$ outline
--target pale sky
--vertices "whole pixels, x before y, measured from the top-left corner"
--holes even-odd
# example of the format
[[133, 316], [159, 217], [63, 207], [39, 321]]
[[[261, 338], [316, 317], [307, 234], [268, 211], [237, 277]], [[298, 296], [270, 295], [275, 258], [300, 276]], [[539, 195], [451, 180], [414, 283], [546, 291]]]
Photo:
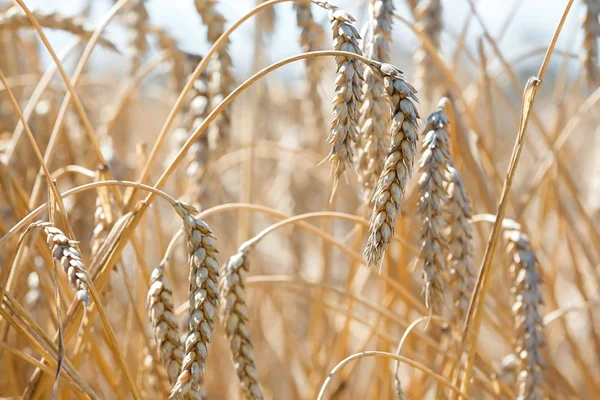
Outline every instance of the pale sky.
[[[534, 47], [544, 46], [548, 44], [561, 16], [567, 0], [517, 0], [521, 5], [512, 18], [509, 30], [500, 45], [503, 52], [508, 56], [522, 53]], [[166, 29], [179, 41], [181, 48], [189, 52], [203, 53], [207, 48], [204, 32], [199, 18], [193, 6], [193, 0], [146, 0], [152, 22]], [[298, 33], [291, 3], [285, 3], [274, 6], [278, 15], [276, 33], [269, 44], [269, 60], [273, 61], [298, 53], [297, 37]], [[476, 0], [478, 10], [493, 36], [496, 36], [514, 5], [516, 0]], [[250, 20], [239, 29], [232, 37], [232, 46], [234, 62], [239, 73], [245, 74], [252, 52], [252, 24]], [[452, 36], [461, 29], [469, 10], [467, 0], [444, 0], [444, 19], [449, 28], [442, 40], [451, 48], [454, 42]], [[563, 36], [557, 47], [568, 48], [577, 53], [581, 40], [579, 27], [583, 18], [583, 7], [580, 1], [576, 1], [565, 27]], [[26, 0], [29, 7], [47, 10], [60, 10], [66, 13], [75, 13], [82, 8], [84, 2], [80, 0]], [[220, 8], [229, 20], [237, 19], [251, 8], [257, 0], [220, 0]], [[364, 22], [364, 9], [359, 7], [365, 0], [338, 0], [332, 2], [345, 9], [357, 17], [360, 28]], [[397, 21], [394, 27], [394, 42], [405, 44], [409, 49], [415, 46], [415, 38]], [[107, 36], [124, 49], [124, 32], [110, 25]], [[94, 20], [97, 20], [113, 2], [108, 0], [102, 1], [95, 0]], [[473, 48], [482, 31], [476, 23], [472, 21], [469, 38], [469, 45]], [[403, 0], [396, 0], [397, 13], [406, 17], [410, 16]], [[51, 38], [58, 48], [67, 37], [61, 34], [53, 34]], [[313, 12], [320, 21], [326, 21], [326, 13], [313, 5]], [[295, 68], [291, 68], [282, 73], [293, 72]], [[7, 1], [0, 0], [0, 4]]]

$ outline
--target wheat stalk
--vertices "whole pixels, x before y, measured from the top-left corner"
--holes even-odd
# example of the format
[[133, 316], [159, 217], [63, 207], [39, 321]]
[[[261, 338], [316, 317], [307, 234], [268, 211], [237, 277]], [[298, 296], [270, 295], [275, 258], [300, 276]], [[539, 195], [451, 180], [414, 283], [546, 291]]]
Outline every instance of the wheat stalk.
[[518, 365], [517, 383], [518, 389], [518, 400], [542, 400], [542, 396], [543, 376], [542, 371], [546, 366], [540, 350], [544, 346], [543, 327], [543, 320], [540, 314], [540, 308], [543, 302], [540, 286], [542, 282], [539, 270], [539, 263], [531, 245], [529, 238], [518, 230], [510, 230], [505, 233], [505, 237], [508, 242], [508, 249], [511, 259], [510, 273], [513, 279], [513, 286], [511, 290], [513, 295], [513, 302], [512, 306], [515, 340], [515, 352], [519, 360]]
[[[426, 36], [435, 49], [439, 51], [440, 47], [440, 38], [443, 25], [442, 20], [442, 7], [441, 0], [419, 0], [417, 5], [414, 10], [417, 30]], [[415, 53], [414, 57], [415, 67], [415, 83], [419, 91], [423, 91], [425, 97], [430, 100], [434, 98], [434, 91], [443, 84], [443, 75], [437, 66], [434, 59], [428, 52], [422, 43]]]
[[[95, 29], [80, 16], [67, 16], [51, 12], [31, 11], [33, 15], [42, 27], [53, 29], [62, 30], [69, 32], [86, 40], [90, 39]], [[27, 16], [20, 7], [15, 6], [0, 14], [0, 30], [7, 29], [14, 29], [31, 28], [33, 27]], [[106, 39], [100, 38], [98, 43], [110, 50], [117, 52], [116, 46]]]
[[247, 326], [248, 320], [248, 310], [246, 302], [246, 297], [244, 279], [249, 270], [249, 261], [246, 253], [250, 246], [241, 245], [236, 254], [229, 258], [225, 267], [220, 287], [220, 297], [222, 306], [221, 313], [221, 322], [225, 329], [226, 335], [230, 345], [231, 355], [237, 375], [240, 381], [244, 395], [246, 399], [255, 400], [263, 399], [262, 391], [259, 384], [253, 348]]
[[51, 250], [53, 259], [59, 262], [76, 291], [76, 298], [88, 307], [90, 304], [89, 277], [81, 256], [79, 250], [76, 248], [77, 242], [71, 240], [59, 229], [49, 222], [37, 222], [32, 225], [31, 228], [39, 227], [43, 230], [47, 238], [47, 242]]
[[[356, 143], [358, 136], [358, 126], [362, 96], [362, 68], [357, 60], [343, 56], [335, 56], [336, 65], [335, 96], [332, 102], [334, 106], [330, 133], [327, 140], [333, 146], [328, 159], [332, 164], [332, 170], [334, 177], [333, 193], [335, 192], [340, 177], [348, 166], [352, 166], [352, 143]], [[352, 24], [355, 20], [352, 16], [334, 6], [329, 6], [329, 17], [332, 32], [334, 49], [350, 52], [362, 55], [359, 45], [360, 35]]]
[[206, 360], [214, 326], [214, 317], [218, 310], [218, 291], [219, 267], [216, 258], [217, 250], [214, 235], [207, 224], [203, 221], [193, 216], [196, 211], [189, 205], [179, 202], [174, 205], [176, 212], [182, 217], [188, 250], [188, 262], [190, 266], [190, 275], [188, 332], [185, 341], [185, 356], [183, 360], [181, 373], [172, 389], [170, 398], [176, 398], [183, 395], [202, 395]]
[[449, 169], [448, 202], [447, 206], [448, 222], [450, 229], [448, 237], [449, 259], [448, 257], [450, 279], [449, 283], [452, 288], [455, 310], [453, 314], [454, 320], [458, 323], [462, 323], [467, 314], [472, 292], [474, 287], [474, 269], [472, 264], [473, 246], [473, 230], [471, 224], [471, 207], [468, 194], [460, 173], [455, 167], [451, 165]]
[[[222, 101], [234, 88], [235, 83], [232, 70], [232, 61], [229, 52], [229, 46], [230, 42], [228, 38], [219, 48], [210, 63], [208, 69], [210, 80], [209, 86], [210, 100], [210, 110], [216, 108]], [[205, 0], [195, 0], [195, 6], [202, 20], [207, 27], [207, 40], [212, 44], [225, 32], [225, 19], [222, 14], [217, 11], [216, 6], [216, 0], [207, 1]], [[215, 144], [210, 150], [215, 150], [217, 147], [224, 148], [229, 144], [231, 133], [231, 108], [225, 108], [210, 126], [208, 130], [209, 144]]]
[[421, 173], [418, 190], [420, 196], [417, 206], [421, 219], [421, 232], [420, 236], [421, 248], [420, 258], [423, 263], [423, 276], [426, 308], [432, 310], [442, 304], [444, 300], [444, 280], [442, 275], [445, 271], [448, 251], [448, 240], [445, 233], [446, 223], [444, 219], [443, 207], [448, 201], [445, 188], [448, 183], [448, 169], [450, 165], [449, 142], [447, 128], [449, 121], [442, 108], [429, 116], [424, 135], [422, 154], [419, 165]]
[[175, 384], [180, 373], [182, 363], [184, 356], [179, 329], [173, 311], [174, 307], [173, 302], [171, 285], [165, 274], [165, 268], [169, 260], [165, 258], [160, 263], [152, 272], [150, 286], [147, 297], [147, 306], [155, 339], [158, 346], [160, 359], [166, 371], [170, 384]]
[[369, 268], [378, 265], [394, 234], [395, 222], [400, 210], [400, 202], [404, 195], [407, 179], [412, 176], [416, 154], [417, 130], [417, 122], [419, 115], [412, 101], [417, 101], [416, 90], [404, 78], [401, 71], [388, 64], [382, 64], [378, 73], [383, 77], [385, 91], [391, 102], [391, 122], [390, 141], [382, 173], [379, 177], [373, 198], [373, 207], [369, 224], [369, 235], [364, 254]]
[[600, 24], [599, 20], [600, 10], [600, 2], [597, 0], [584, 0], [586, 7], [586, 14], [583, 22], [584, 40], [583, 38], [584, 62], [584, 67], [588, 81], [592, 85], [597, 85], [599, 76], [598, 75], [598, 38], [600, 35]]
[[[365, 82], [363, 86], [363, 95], [360, 120], [360, 144], [357, 156], [357, 168], [363, 189], [365, 204], [370, 204], [377, 181], [383, 169], [388, 143], [387, 139], [389, 123], [389, 108], [388, 99], [382, 95], [385, 91], [382, 80], [371, 69], [367, 69], [364, 74]], [[372, 32], [369, 41], [365, 41], [365, 56], [376, 61], [389, 62], [392, 21], [394, 6], [392, 0], [372, 0], [370, 4], [370, 20]]]

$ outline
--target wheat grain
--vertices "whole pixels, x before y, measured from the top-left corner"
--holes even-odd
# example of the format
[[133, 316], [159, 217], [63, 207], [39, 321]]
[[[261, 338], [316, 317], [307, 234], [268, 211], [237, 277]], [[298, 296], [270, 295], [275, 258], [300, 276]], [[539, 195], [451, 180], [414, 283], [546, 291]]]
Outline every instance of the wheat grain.
[[71, 240], [59, 229], [50, 223], [38, 222], [31, 226], [42, 228], [46, 235], [48, 244], [51, 250], [53, 259], [59, 262], [77, 292], [76, 298], [88, 307], [90, 304], [89, 279], [86, 268], [79, 251], [76, 247], [77, 242]]
[[529, 238], [519, 231], [513, 230], [505, 232], [505, 237], [508, 242], [508, 251], [511, 257], [511, 263], [510, 270], [513, 281], [512, 293], [514, 297], [512, 306], [515, 340], [515, 352], [519, 360], [518, 365], [517, 383], [518, 387], [518, 400], [539, 400], [543, 398], [542, 392], [543, 378], [542, 371], [546, 366], [540, 350], [544, 346], [543, 329], [543, 320], [540, 314], [540, 308], [543, 302], [540, 286], [542, 282], [539, 270], [539, 263], [535, 254], [532, 249]]
[[163, 259], [157, 267], [152, 272], [150, 286], [147, 297], [147, 306], [155, 339], [158, 346], [160, 359], [166, 371], [170, 384], [175, 384], [180, 373], [182, 363], [184, 355], [179, 331], [173, 311], [174, 306], [173, 302], [171, 285], [165, 274], [165, 268], [168, 262], [168, 259]]
[[445, 231], [446, 223], [444, 219], [443, 208], [448, 200], [445, 188], [448, 183], [448, 169], [450, 165], [449, 142], [447, 129], [448, 119], [441, 107], [429, 116], [424, 135], [422, 154], [419, 165], [421, 173], [419, 181], [419, 199], [417, 207], [421, 218], [421, 231], [420, 235], [421, 249], [420, 258], [423, 264], [423, 273], [425, 302], [428, 309], [433, 310], [444, 302], [444, 280], [442, 275], [445, 271], [448, 252], [448, 242]]
[[390, 142], [382, 173], [379, 177], [373, 198], [373, 207], [369, 224], [369, 235], [364, 254], [368, 267], [373, 267], [379, 263], [394, 234], [395, 222], [400, 210], [400, 202], [404, 195], [407, 179], [412, 176], [416, 151], [418, 111], [412, 101], [417, 101], [416, 91], [404, 78], [401, 71], [388, 64], [382, 64], [378, 73], [382, 75], [386, 94], [390, 100], [392, 107]]
[[[353, 153], [351, 144], [356, 143], [358, 136], [358, 126], [362, 95], [362, 69], [357, 60], [342, 56], [335, 56], [336, 65], [335, 96], [332, 102], [334, 106], [330, 133], [327, 140], [332, 146], [329, 159], [334, 177], [333, 193], [335, 191], [340, 177], [352, 162]], [[352, 24], [356, 20], [351, 15], [334, 6], [329, 6], [329, 17], [333, 38], [334, 49], [350, 52], [362, 55], [359, 45], [360, 35]]]
[[182, 203], [176, 203], [174, 207], [183, 220], [183, 224], [187, 242], [188, 254], [188, 262], [190, 266], [190, 275], [188, 332], [185, 341], [185, 356], [182, 363], [182, 369], [176, 382], [171, 391], [170, 398], [176, 398], [183, 395], [193, 396], [202, 394], [206, 359], [214, 327], [214, 316], [218, 310], [218, 291], [219, 267], [216, 258], [217, 250], [214, 235], [206, 223], [192, 215], [196, 211], [189, 205]]
[[592, 85], [597, 86], [599, 81], [598, 70], [598, 38], [600, 35], [600, 24], [599, 20], [600, 10], [600, 2], [597, 0], [585, 0], [586, 8], [586, 14], [583, 23], [583, 29], [584, 33], [583, 46], [584, 67], [588, 81]]
[[457, 323], [462, 323], [467, 314], [472, 292], [474, 287], [474, 271], [472, 263], [473, 247], [473, 231], [470, 220], [472, 215], [470, 201], [460, 173], [455, 167], [451, 166], [449, 170], [450, 182], [447, 189], [448, 195], [447, 211], [448, 215], [448, 224], [450, 228], [448, 239], [449, 255], [449, 283], [453, 290], [453, 296], [455, 308], [453, 315], [454, 319]]
[[[210, 102], [210, 109], [215, 109], [234, 88], [235, 83], [232, 70], [233, 66], [229, 51], [229, 46], [230, 42], [228, 38], [215, 54], [209, 65], [208, 70], [210, 78], [209, 86]], [[207, 40], [212, 44], [225, 32], [225, 19], [222, 14], [217, 11], [216, 6], [217, 2], [214, 0], [209, 1], [203, 0], [195, 0], [195, 5], [198, 12], [207, 28]], [[230, 108], [225, 108], [210, 126], [208, 130], [208, 139], [211, 150], [222, 149], [227, 147], [229, 143], [231, 134], [231, 113]]]
[[[415, 67], [415, 83], [417, 88], [424, 93], [424, 95], [428, 100], [432, 100], [435, 95], [435, 91], [440, 89], [443, 84], [443, 75], [435, 62], [433, 57], [429, 54], [424, 45], [421, 44], [415, 53], [414, 57]], [[442, 7], [441, 0], [420, 0], [414, 10], [417, 30], [425, 35], [436, 50], [440, 50], [440, 39], [443, 26], [442, 19]]]
[[[57, 13], [36, 11], [32, 11], [34, 16], [42, 27], [53, 29], [62, 30], [69, 32], [86, 40], [90, 39], [95, 29], [81, 17], [77, 16], [67, 16]], [[0, 30], [7, 29], [12, 29], [33, 28], [27, 16], [20, 7], [15, 6], [0, 14]], [[100, 38], [98, 43], [106, 48], [116, 52], [117, 48], [111, 42], [104, 38]]]
[[[385, 91], [382, 80], [371, 69], [367, 69], [364, 74], [365, 82], [363, 86], [363, 96], [361, 109], [359, 149], [357, 153], [357, 168], [362, 185], [364, 197], [364, 204], [370, 204], [377, 181], [382, 172], [388, 145], [389, 109], [388, 99], [382, 95]], [[370, 20], [372, 32], [369, 41], [365, 41], [366, 45], [365, 56], [374, 60], [384, 62], [389, 61], [392, 23], [394, 8], [393, 2], [389, 0], [372, 0], [370, 4]]]

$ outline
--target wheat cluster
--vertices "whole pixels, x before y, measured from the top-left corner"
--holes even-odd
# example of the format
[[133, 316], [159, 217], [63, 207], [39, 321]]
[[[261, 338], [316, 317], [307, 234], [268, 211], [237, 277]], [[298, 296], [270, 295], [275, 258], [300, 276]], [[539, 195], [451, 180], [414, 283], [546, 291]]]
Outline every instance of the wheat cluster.
[[598, 1], [523, 2], [505, 10], [488, 2], [437, 0], [362, 0], [356, 1], [286, 0], [157, 2], [140, 0], [47, 2], [18, 0], [0, 3], [0, 397], [8, 399], [252, 399], [551, 400], [600, 398], [600, 274], [600, 190], [597, 130], [600, 123], [597, 40], [600, 33]]

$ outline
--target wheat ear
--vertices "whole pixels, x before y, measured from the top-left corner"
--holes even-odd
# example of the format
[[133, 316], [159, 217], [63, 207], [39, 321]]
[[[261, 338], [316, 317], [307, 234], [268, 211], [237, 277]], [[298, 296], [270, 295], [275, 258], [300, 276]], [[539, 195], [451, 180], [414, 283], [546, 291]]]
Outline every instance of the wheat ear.
[[[232, 70], [233, 66], [229, 51], [229, 46], [230, 42], [228, 38], [219, 49], [215, 55], [208, 68], [210, 77], [209, 89], [210, 97], [210, 108], [213, 109], [219, 105], [222, 101], [234, 88], [235, 83]], [[217, 1], [195, 0], [195, 6], [202, 20], [207, 27], [207, 39], [212, 44], [225, 32], [225, 18], [216, 9]], [[222, 149], [228, 146], [231, 134], [231, 108], [226, 108], [219, 115], [211, 125], [208, 130], [209, 146], [213, 150], [218, 147]]]
[[[415, 83], [417, 88], [424, 93], [424, 95], [429, 101], [435, 96], [434, 89], [441, 87], [443, 83], [443, 76], [433, 58], [428, 52], [422, 43], [415, 53], [414, 57], [415, 67]], [[425, 35], [437, 51], [440, 49], [440, 40], [442, 28], [442, 7], [441, 0], [420, 0], [414, 11], [416, 22], [416, 28]]]
[[171, 285], [165, 274], [165, 268], [168, 262], [168, 259], [163, 259], [157, 267], [152, 271], [150, 287], [148, 291], [147, 300], [147, 306], [155, 339], [158, 346], [160, 359], [166, 371], [170, 384], [175, 384], [180, 373], [182, 362], [184, 357], [183, 348], [178, 327], [175, 319]]
[[89, 279], [87, 271], [79, 251], [76, 247], [77, 242], [71, 240], [59, 229], [55, 227], [52, 223], [43, 222], [39, 222], [32, 225], [32, 228], [37, 227], [42, 228], [47, 237], [47, 242], [51, 250], [53, 259], [59, 262], [76, 291], [76, 298], [88, 307], [90, 304]]
[[[306, 114], [311, 116], [309, 120], [313, 122], [314, 131], [323, 132], [326, 126], [326, 122], [323, 113], [322, 99], [318, 91], [319, 86], [323, 72], [323, 69], [318, 59], [306, 59], [306, 96], [310, 105], [310, 109]], [[300, 43], [303, 51], [308, 52], [318, 50], [324, 48], [324, 42], [325, 32], [322, 26], [316, 23], [313, 17], [310, 4], [295, 2], [294, 7], [296, 13], [297, 25], [301, 28]]]
[[417, 206], [418, 212], [421, 217], [421, 230], [420, 237], [421, 247], [420, 258], [423, 263], [423, 273], [425, 300], [427, 308], [432, 310], [442, 304], [444, 300], [444, 280], [442, 275], [445, 271], [448, 252], [448, 240], [445, 232], [446, 226], [443, 209], [448, 200], [445, 187], [448, 183], [448, 169], [450, 165], [449, 142], [447, 128], [449, 121], [442, 108], [430, 115], [425, 130], [421, 159], [419, 164], [421, 175], [418, 188], [420, 197]]
[[[362, 106], [360, 110], [360, 145], [357, 154], [357, 168], [362, 185], [365, 205], [369, 205], [379, 177], [383, 169], [388, 143], [387, 138], [390, 120], [388, 98], [383, 96], [385, 91], [382, 80], [371, 69], [367, 69], [364, 74], [365, 82], [363, 86], [363, 93]], [[369, 40], [365, 41], [366, 57], [378, 61], [389, 61], [392, 23], [394, 8], [392, 0], [372, 0], [370, 4], [370, 20], [372, 32]]]
[[[357, 60], [343, 56], [335, 56], [337, 76], [335, 82], [335, 96], [332, 102], [334, 106], [332, 123], [328, 141], [332, 147], [329, 157], [334, 178], [334, 193], [340, 178], [348, 166], [352, 166], [352, 143], [356, 143], [358, 136], [358, 126], [362, 96], [362, 69]], [[334, 49], [362, 55], [359, 45], [360, 35], [352, 24], [355, 20], [352, 16], [334, 6], [329, 6], [329, 17], [333, 38]]]
[[218, 291], [219, 267], [216, 258], [217, 250], [214, 235], [207, 224], [203, 221], [193, 216], [196, 211], [189, 205], [178, 202], [174, 206], [177, 213], [181, 216], [187, 241], [188, 255], [188, 261], [190, 268], [190, 275], [188, 331], [185, 341], [185, 355], [183, 360], [181, 373], [171, 391], [170, 398], [176, 398], [182, 395], [192, 396], [196, 394], [202, 395], [206, 360], [214, 326], [214, 317], [218, 310]]
[[[81, 17], [77, 16], [65, 16], [58, 13], [52, 13], [36, 11], [32, 11], [34, 16], [41, 26], [46, 28], [67, 31], [86, 40], [90, 39], [95, 29]], [[15, 6], [0, 14], [0, 30], [5, 29], [33, 28], [27, 16], [20, 7]], [[106, 39], [100, 38], [98, 43], [107, 48], [113, 51], [117, 51], [116, 46]]]
[[390, 141], [382, 173], [379, 177], [373, 198], [373, 207], [370, 219], [368, 240], [364, 253], [368, 266], [372, 267], [378, 265], [394, 234], [395, 222], [400, 210], [400, 202], [404, 195], [407, 180], [412, 176], [416, 154], [417, 130], [419, 115], [413, 101], [417, 101], [416, 90], [404, 78], [401, 71], [388, 64], [382, 64], [379, 73], [383, 76], [385, 93], [389, 97], [391, 105], [391, 120]]
[[455, 167], [449, 167], [448, 203], [447, 208], [449, 231], [448, 241], [449, 253], [449, 272], [450, 276], [449, 283], [452, 288], [455, 309], [454, 320], [458, 323], [462, 323], [467, 314], [472, 292], [474, 287], [474, 269], [472, 264], [473, 246], [473, 230], [470, 222], [472, 215], [470, 201], [460, 173]]
[[249, 263], [246, 246], [241, 246], [237, 253], [228, 259], [224, 271], [224, 275], [220, 287], [220, 297], [222, 306], [221, 313], [221, 321], [230, 345], [231, 357], [244, 394], [246, 399], [255, 400], [264, 399], [258, 380], [254, 353], [247, 325], [248, 321], [248, 310], [246, 302], [246, 297], [244, 279], [249, 270]]
[[513, 230], [505, 232], [505, 236], [508, 242], [508, 249], [511, 259], [510, 273], [513, 279], [513, 302], [512, 306], [515, 340], [515, 353], [518, 358], [519, 371], [517, 375], [518, 395], [517, 400], [542, 400], [543, 375], [542, 371], [545, 367], [545, 363], [541, 354], [541, 349], [544, 345], [543, 330], [543, 320], [540, 314], [540, 309], [543, 303], [540, 287], [542, 282], [539, 270], [539, 264], [528, 237], [519, 231]]
[[[189, 161], [185, 172], [192, 182], [190, 186], [190, 194], [193, 204], [200, 204], [200, 200], [206, 186], [204, 180], [206, 172], [206, 168], [210, 154], [209, 144], [207, 135], [202, 135], [194, 143], [190, 149], [189, 154]], [[191, 91], [192, 98], [189, 104], [189, 109], [185, 126], [187, 127], [188, 132], [191, 132], [199, 126], [204, 120], [208, 114], [210, 98], [208, 88], [209, 77], [203, 73], [195, 82]]]

